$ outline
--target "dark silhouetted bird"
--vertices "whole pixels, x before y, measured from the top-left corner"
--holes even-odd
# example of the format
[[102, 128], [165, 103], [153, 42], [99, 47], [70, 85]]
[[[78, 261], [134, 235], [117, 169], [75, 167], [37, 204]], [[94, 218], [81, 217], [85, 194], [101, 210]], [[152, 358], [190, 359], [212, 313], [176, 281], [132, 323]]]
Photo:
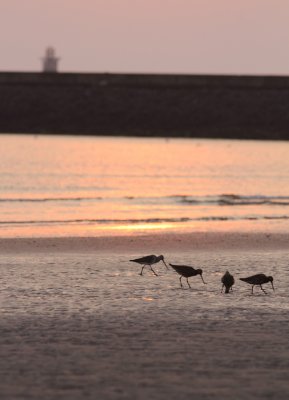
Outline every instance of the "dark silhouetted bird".
[[143, 270], [145, 266], [149, 266], [154, 275], [158, 276], [156, 272], [153, 270], [152, 265], [158, 263], [159, 261], [163, 261], [163, 262], [167, 269], [168, 269], [168, 267], [164, 260], [164, 256], [162, 255], [158, 256], [154, 255], [150, 255], [131, 260], [129, 260], [129, 261], [137, 263], [143, 266], [142, 267], [140, 274], [141, 275], [143, 275]]
[[262, 285], [266, 283], [271, 282], [272, 288], [274, 291], [273, 281], [273, 277], [271, 276], [267, 276], [264, 274], [260, 273], [246, 278], [240, 278], [240, 280], [252, 285], [252, 295], [253, 293], [253, 289], [255, 285], [256, 285], [260, 286], [261, 290], [265, 293], [266, 293], [264, 289], [263, 290]]
[[193, 276], [200, 275], [201, 278], [204, 284], [206, 284], [203, 279], [202, 274], [203, 273], [202, 269], [194, 269], [193, 267], [184, 265], [180, 265], [168, 264], [180, 275], [181, 275], [179, 279], [180, 279], [180, 283], [181, 287], [183, 287], [181, 279], [183, 278], [181, 277], [185, 277], [187, 281], [189, 287], [191, 288], [190, 284], [189, 283], [188, 278]]
[[230, 289], [232, 290], [232, 286], [234, 285], [235, 281], [233, 276], [227, 271], [226, 272], [221, 279], [222, 285], [223, 283], [221, 292], [223, 292], [223, 288], [225, 287], [225, 293], [229, 293]]

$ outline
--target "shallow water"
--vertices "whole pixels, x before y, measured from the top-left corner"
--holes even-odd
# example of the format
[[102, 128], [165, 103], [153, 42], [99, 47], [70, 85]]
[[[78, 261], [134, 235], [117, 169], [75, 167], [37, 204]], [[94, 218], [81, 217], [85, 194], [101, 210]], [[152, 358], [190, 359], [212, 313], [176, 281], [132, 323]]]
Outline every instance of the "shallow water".
[[125, 138], [13, 135], [0, 135], [0, 142], [0, 233], [1, 237], [42, 236], [87, 236], [143, 233], [153, 231], [190, 231], [235, 230], [288, 231], [289, 225], [289, 142], [277, 142], [217, 140]]
[[[166, 314], [168, 305], [174, 309], [180, 308], [186, 317], [192, 314], [187, 302], [194, 300], [194, 318], [222, 318], [226, 315], [239, 320], [246, 319], [258, 309], [258, 313], [264, 313], [272, 319], [276, 310], [283, 310], [286, 317], [289, 309], [288, 294], [289, 280], [288, 271], [289, 267], [288, 252], [273, 252], [229, 252], [182, 254], [167, 254], [166, 259], [173, 263], [192, 265], [203, 270], [203, 276], [207, 284], [203, 284], [199, 276], [189, 278], [192, 287], [191, 291], [187, 286], [186, 280], [183, 279], [184, 288], [180, 289], [179, 276], [170, 268], [168, 272], [162, 263], [157, 264], [155, 270], [161, 275], [156, 278], [148, 268], [144, 270], [144, 276], [138, 276], [141, 269], [136, 263], [127, 262], [128, 259], [138, 255], [76, 255], [10, 256], [1, 256], [1, 311], [3, 315], [23, 313], [45, 315], [53, 314], [58, 311], [70, 314], [87, 312], [93, 314], [97, 311], [112, 312], [116, 310], [124, 312], [135, 311], [144, 306], [153, 309], [156, 304]], [[277, 291], [272, 291], [270, 282], [266, 286], [267, 296], [256, 286], [255, 295], [251, 296], [251, 286], [237, 279], [259, 272], [274, 276], [274, 284]], [[226, 296], [220, 294], [220, 278], [227, 269], [235, 276], [236, 283], [233, 292]]]
[[[1, 257], [0, 273], [1, 279], [0, 301], [1, 307], [0, 341], [1, 347], [0, 371], [1, 375], [0, 392], [6, 398], [35, 399], [39, 398], [80, 399], [85, 398], [122, 399], [187, 399], [193, 397], [203, 399], [259, 399], [270, 398], [287, 399], [289, 387], [288, 303], [288, 252], [223, 252], [211, 253], [196, 252], [183, 254], [166, 254], [167, 262], [184, 263], [202, 267], [206, 286], [199, 277], [190, 278], [192, 289], [179, 287], [179, 275], [160, 264], [155, 267], [160, 276], [156, 277], [149, 271], [139, 276], [140, 267], [127, 261], [137, 254], [54, 254], [7, 256]], [[266, 284], [267, 296], [257, 288], [251, 296], [250, 286], [237, 279], [259, 271], [256, 266], [260, 266], [260, 271], [274, 276], [275, 292]], [[236, 285], [229, 295], [221, 294], [221, 277], [226, 268], [236, 277]]]

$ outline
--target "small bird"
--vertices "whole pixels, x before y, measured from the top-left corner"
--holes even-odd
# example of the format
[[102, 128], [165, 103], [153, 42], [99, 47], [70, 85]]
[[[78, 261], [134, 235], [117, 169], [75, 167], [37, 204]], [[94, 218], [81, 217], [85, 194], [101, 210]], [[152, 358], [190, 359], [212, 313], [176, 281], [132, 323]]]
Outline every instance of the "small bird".
[[194, 269], [193, 267], [184, 265], [180, 265], [168, 264], [180, 275], [181, 275], [179, 279], [180, 279], [180, 283], [181, 287], [183, 287], [181, 279], [183, 278], [181, 277], [185, 277], [187, 281], [189, 287], [191, 288], [190, 284], [189, 283], [188, 278], [193, 276], [200, 275], [201, 278], [204, 284], [206, 284], [203, 279], [202, 274], [203, 273], [202, 269]]
[[221, 292], [223, 292], [223, 288], [225, 287], [225, 293], [229, 293], [230, 289], [232, 290], [232, 286], [233, 286], [235, 282], [234, 277], [228, 272], [230, 271], [226, 271], [226, 272], [221, 279], [222, 285], [223, 283]]
[[163, 261], [163, 262], [167, 269], [168, 269], [168, 267], [164, 260], [164, 256], [162, 255], [157, 256], [155, 255], [149, 255], [137, 259], [129, 260], [129, 261], [138, 263], [138, 264], [142, 265], [142, 269], [141, 270], [140, 275], [143, 275], [143, 270], [145, 266], [149, 266], [151, 270], [154, 274], [156, 276], [158, 276], [156, 272], [153, 270], [152, 265], [158, 263], [159, 261]]
[[271, 282], [272, 288], [274, 291], [273, 281], [273, 277], [271, 276], [267, 276], [264, 274], [260, 273], [246, 278], [240, 278], [240, 280], [241, 280], [252, 285], [252, 295], [253, 293], [253, 289], [255, 285], [256, 285], [260, 286], [261, 290], [266, 294], [266, 291], [262, 288], [262, 284], [264, 284], [270, 282]]

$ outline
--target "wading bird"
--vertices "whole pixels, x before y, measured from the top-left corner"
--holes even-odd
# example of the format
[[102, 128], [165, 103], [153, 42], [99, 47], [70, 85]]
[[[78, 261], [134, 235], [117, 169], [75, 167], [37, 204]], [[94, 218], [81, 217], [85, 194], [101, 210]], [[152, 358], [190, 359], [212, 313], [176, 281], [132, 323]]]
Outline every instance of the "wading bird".
[[266, 294], [266, 291], [262, 288], [262, 284], [264, 284], [270, 282], [271, 282], [272, 288], [274, 291], [273, 281], [273, 277], [271, 276], [265, 276], [267, 275], [260, 273], [262, 274], [258, 274], [245, 278], [240, 278], [240, 280], [252, 285], [252, 295], [253, 293], [253, 289], [255, 285], [256, 285], [260, 286], [261, 290]]
[[141, 275], [143, 275], [143, 270], [145, 266], [149, 266], [151, 270], [154, 274], [156, 276], [158, 276], [156, 272], [153, 270], [152, 265], [158, 263], [159, 261], [163, 261], [163, 262], [167, 269], [168, 269], [168, 267], [164, 260], [164, 256], [162, 255], [157, 256], [155, 255], [148, 255], [150, 256], [145, 256], [137, 259], [129, 260], [129, 261], [137, 263], [143, 266], [142, 267], [140, 274]]
[[179, 279], [180, 279], [180, 283], [181, 287], [183, 287], [181, 279], [183, 278], [181, 277], [185, 277], [187, 281], [189, 287], [191, 288], [190, 284], [189, 283], [188, 278], [193, 276], [200, 275], [201, 278], [204, 284], [206, 284], [203, 279], [202, 274], [203, 273], [202, 269], [194, 269], [193, 267], [184, 265], [180, 265], [168, 264], [180, 275], [181, 275]]
[[223, 288], [225, 287], [225, 293], [229, 293], [230, 289], [232, 290], [232, 286], [234, 285], [235, 281], [233, 276], [227, 271], [226, 272], [221, 279], [222, 285], [223, 283], [221, 292], [223, 292]]

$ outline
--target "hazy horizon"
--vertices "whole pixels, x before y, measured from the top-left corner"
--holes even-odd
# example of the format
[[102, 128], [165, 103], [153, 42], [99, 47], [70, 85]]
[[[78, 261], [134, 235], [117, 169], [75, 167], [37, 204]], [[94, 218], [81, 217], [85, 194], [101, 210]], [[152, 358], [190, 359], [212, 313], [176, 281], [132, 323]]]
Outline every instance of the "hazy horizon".
[[289, 34], [289, 3], [284, 0], [244, 0], [238, 3], [222, 0], [212, 4], [209, 0], [168, 0], [164, 1], [118, 0], [87, 0], [85, 3], [79, 0], [44, 0], [40, 2], [35, 0], [28, 0], [21, 2], [14, 0], [2, 0], [0, 10], [1, 33], [0, 38], [1, 57], [0, 71], [42, 71], [42, 60], [46, 47], [53, 46], [60, 58], [59, 71], [68, 72], [184, 73], [193, 74], [256, 74], [287, 75], [289, 71], [289, 58], [285, 51]]

